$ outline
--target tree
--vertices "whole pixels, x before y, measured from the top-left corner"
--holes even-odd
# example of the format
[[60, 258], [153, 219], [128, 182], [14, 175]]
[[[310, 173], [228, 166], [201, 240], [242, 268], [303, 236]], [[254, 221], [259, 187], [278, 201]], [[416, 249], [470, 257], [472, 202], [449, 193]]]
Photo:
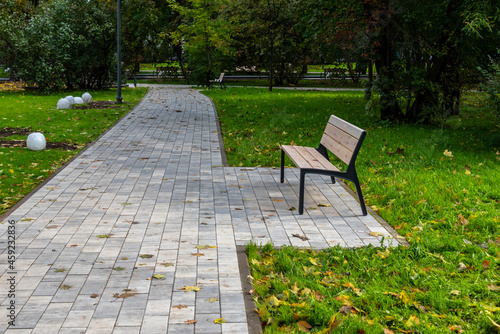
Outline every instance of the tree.
[[[297, 84], [302, 76], [309, 57], [308, 50], [304, 43], [304, 30], [309, 29], [301, 24], [299, 12], [301, 1], [295, 0], [243, 0], [232, 3], [237, 8], [233, 11], [241, 10], [238, 19], [238, 25], [242, 26], [237, 35], [237, 47], [240, 60], [247, 61], [252, 65], [267, 68], [269, 75], [269, 90], [272, 90], [273, 84], [280, 85], [287, 84]], [[246, 48], [242, 52], [241, 47]]]
[[494, 51], [491, 45], [498, 45], [499, 36], [496, 32], [500, 17], [499, 2], [491, 0], [408, 0], [404, 1], [390, 0], [320, 0], [322, 6], [330, 8], [328, 23], [322, 32], [324, 37], [328, 37], [345, 50], [359, 54], [374, 61], [378, 75], [373, 88], [380, 96], [381, 119], [430, 122], [458, 112], [461, 91], [477, 81], [478, 72], [475, 67], [487, 61], [487, 55]]
[[115, 29], [114, 19], [116, 11], [106, 1], [68, 0], [56, 0], [40, 4], [35, 10], [34, 15], [18, 26], [19, 30], [11, 32], [11, 40], [15, 41], [12, 46], [13, 53], [12, 66], [25, 81], [33, 87], [47, 91], [64, 88], [101, 88], [109, 82], [111, 70], [114, 61]]
[[11, 69], [10, 73], [11, 79], [16, 79], [16, 72], [12, 69], [13, 67], [16, 51], [15, 45], [26, 22], [32, 16], [35, 7], [32, 1], [17, 0], [5, 0], [0, 3], [0, 26], [3, 26], [0, 30], [0, 62], [7, 65]]
[[208, 85], [215, 69], [221, 71], [224, 67], [228, 67], [233, 61], [233, 57], [234, 51], [231, 47], [231, 38], [232, 28], [228, 19], [225, 15], [225, 10], [227, 7], [227, 2], [223, 0], [186, 0], [185, 4], [174, 0], [167, 0], [171, 8], [182, 16], [182, 22], [171, 35], [174, 44], [182, 46], [187, 58], [188, 63], [192, 72], [191, 75], [195, 82], [202, 85]]

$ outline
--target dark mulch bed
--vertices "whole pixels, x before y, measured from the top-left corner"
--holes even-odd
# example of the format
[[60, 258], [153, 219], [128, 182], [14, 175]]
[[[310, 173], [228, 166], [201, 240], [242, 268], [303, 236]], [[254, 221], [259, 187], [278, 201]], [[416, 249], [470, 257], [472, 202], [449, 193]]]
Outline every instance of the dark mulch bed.
[[[28, 135], [34, 131], [29, 128], [11, 128], [7, 127], [0, 130], [0, 137], [8, 137], [14, 135]], [[51, 149], [60, 149], [70, 151], [76, 150], [79, 148], [77, 145], [60, 142], [46, 142], [46, 148]], [[26, 147], [26, 140], [4, 140], [0, 139], [0, 147]]]
[[72, 109], [117, 109], [121, 107], [117, 104], [116, 106], [117, 101], [93, 101], [89, 103], [81, 105], [73, 105]]
[[14, 135], [27, 135], [34, 131], [32, 131], [30, 128], [14, 128], [6, 127], [1, 129], [0, 130], [0, 137], [6, 137]]

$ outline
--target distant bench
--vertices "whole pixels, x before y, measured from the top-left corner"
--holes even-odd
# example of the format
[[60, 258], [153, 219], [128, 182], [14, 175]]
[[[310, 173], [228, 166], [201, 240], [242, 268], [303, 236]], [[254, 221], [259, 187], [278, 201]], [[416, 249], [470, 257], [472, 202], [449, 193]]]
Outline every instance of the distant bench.
[[337, 67], [338, 68], [328, 68], [324, 69], [324, 77], [327, 78], [345, 78], [347, 70], [346, 69]]
[[173, 76], [177, 75], [179, 68], [174, 66], [164, 66], [160, 67], [156, 67], [156, 75], [159, 76]]
[[[304, 185], [305, 177], [306, 173], [329, 175], [333, 183], [335, 183], [335, 177], [348, 180], [354, 183], [363, 215], [367, 215], [366, 207], [363, 198], [360, 185], [355, 166], [355, 161], [364, 139], [366, 135], [365, 131], [333, 115], [332, 114], [327, 125], [318, 148], [290, 145], [281, 145], [281, 172], [280, 183], [284, 182], [285, 153], [300, 170], [299, 203], [299, 214], [303, 214], [304, 200]], [[328, 154], [328, 150], [348, 165], [344, 173], [331, 163]]]
[[222, 72], [219, 77], [213, 80], [209, 80], [209, 88], [211, 89], [213, 85], [213, 84], [217, 83], [219, 84], [221, 89], [226, 88], [224, 81], [224, 78], [225, 74], [226, 73]]

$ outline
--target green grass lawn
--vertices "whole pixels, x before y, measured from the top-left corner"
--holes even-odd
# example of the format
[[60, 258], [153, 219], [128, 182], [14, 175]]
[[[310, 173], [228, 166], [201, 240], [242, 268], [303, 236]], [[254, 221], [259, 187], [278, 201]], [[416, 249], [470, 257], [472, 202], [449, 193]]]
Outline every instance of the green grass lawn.
[[[24, 147], [0, 147], [0, 216], [13, 205], [77, 153], [87, 144], [91, 142], [123, 116], [139, 101], [146, 92], [145, 88], [123, 89], [124, 104], [115, 109], [91, 109], [79, 110], [75, 109], [61, 110], [56, 109], [57, 101], [68, 95], [81, 96], [84, 91], [66, 92], [50, 95], [43, 95], [31, 92], [15, 91], [0, 91], [0, 131], [8, 128], [27, 129], [31, 132], [41, 131], [46, 138], [47, 142], [60, 142], [78, 146], [77, 150], [68, 151], [63, 149], [48, 149], [41, 151], [31, 151]], [[106, 91], [91, 92], [94, 101], [115, 101], [116, 91]], [[28, 134], [1, 137], [0, 140], [26, 140]]]
[[414, 124], [397, 125], [378, 121], [378, 116], [366, 114], [363, 92], [315, 92], [276, 90], [271, 93], [262, 89], [229, 88], [225, 91], [218, 90], [204, 91], [214, 100], [218, 110], [229, 164], [236, 166], [278, 166], [280, 157], [279, 145], [293, 143], [316, 147], [331, 113], [367, 130], [367, 136], [356, 162], [366, 202], [410, 242], [411, 246], [388, 249], [369, 247], [348, 250], [337, 248], [316, 252], [286, 247], [278, 251], [268, 246], [260, 248], [251, 245], [248, 249], [256, 304], [267, 333], [290, 332], [343, 333], [491, 333], [498, 330], [500, 321], [499, 275], [500, 243], [500, 128], [497, 120], [482, 107], [482, 101], [478, 93], [465, 95], [460, 116], [450, 118], [441, 126]]

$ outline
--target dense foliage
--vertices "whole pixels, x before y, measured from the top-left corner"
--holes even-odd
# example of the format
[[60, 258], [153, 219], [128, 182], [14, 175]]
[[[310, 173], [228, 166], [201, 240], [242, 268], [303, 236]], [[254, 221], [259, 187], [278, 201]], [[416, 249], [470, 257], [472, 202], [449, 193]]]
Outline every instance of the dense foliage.
[[[369, 106], [379, 109], [383, 120], [414, 122], [439, 122], [460, 112], [460, 97], [465, 90], [476, 87], [483, 75], [478, 66], [486, 70], [491, 57], [496, 57], [499, 42], [500, 4], [497, 0], [312, 0], [305, 1], [291, 0], [122, 0], [123, 59], [125, 67], [134, 72], [139, 71], [141, 62], [177, 62], [186, 78], [190, 74], [193, 83], [205, 84], [221, 72], [240, 70], [265, 73], [269, 79], [269, 85], [295, 85], [311, 64], [332, 64], [342, 62], [353, 80], [357, 80], [359, 73], [369, 73], [367, 92], [375, 92]], [[0, 32], [1, 58], [24, 77], [40, 86], [76, 86], [95, 85], [109, 60], [115, 50], [113, 20], [116, 3], [103, 0], [77, 1], [60, 0], [28, 1], [7, 0], [0, 5], [0, 19], [5, 30]], [[95, 68], [79, 74], [77, 70], [91, 65]], [[371, 76], [375, 66], [376, 76]]]
[[31, 86], [46, 91], [64, 88], [102, 88], [110, 82], [111, 67], [116, 63], [114, 59], [114, 48], [109, 46], [116, 42], [115, 34], [114, 11], [104, 2], [79, 0], [75, 1], [63, 0], [56, 0], [44, 3], [33, 9], [33, 15], [22, 17], [20, 12], [14, 12], [4, 18], [10, 20], [10, 31], [6, 33], [7, 39], [11, 41], [10, 45], [11, 65], [19, 76]]
[[234, 53], [231, 44], [232, 28], [226, 16], [226, 12], [222, 9], [227, 6], [227, 2], [223, 0], [187, 0], [184, 5], [180, 1], [168, 0], [170, 7], [182, 17], [180, 23], [177, 27], [170, 35], [175, 45], [181, 45], [185, 55], [186, 60], [189, 64], [190, 78], [192, 82], [201, 85], [208, 85], [209, 80], [219, 73], [225, 65], [227, 68], [232, 62]]
[[[481, 84], [481, 88], [487, 92], [488, 98], [488, 104], [491, 109], [496, 115], [499, 122], [500, 120], [500, 61], [491, 58], [490, 69], [482, 69], [482, 72], [485, 79], [485, 82]], [[499, 53], [500, 56], [500, 50]]]

